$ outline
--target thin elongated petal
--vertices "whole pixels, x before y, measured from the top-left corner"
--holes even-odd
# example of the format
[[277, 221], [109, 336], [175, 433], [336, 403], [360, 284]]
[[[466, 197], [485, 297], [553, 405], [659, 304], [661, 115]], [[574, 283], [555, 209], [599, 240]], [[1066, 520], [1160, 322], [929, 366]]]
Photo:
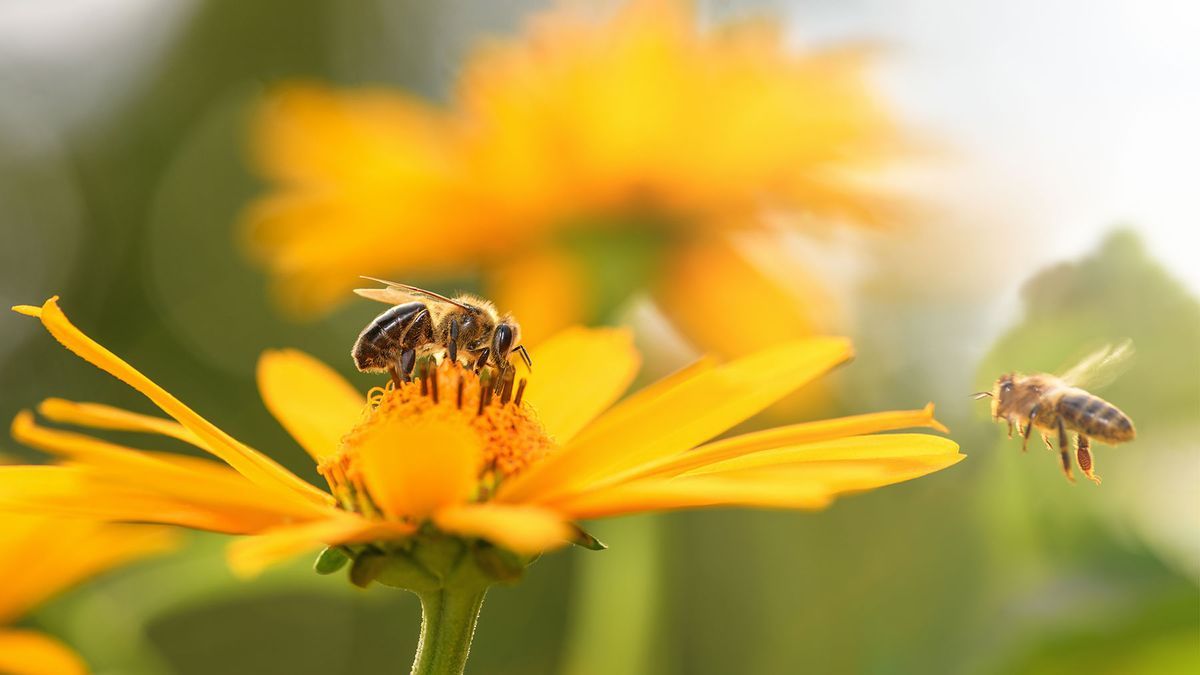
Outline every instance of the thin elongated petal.
[[[134, 522], [153, 522], [235, 534], [256, 532], [292, 520], [288, 514], [265, 508], [254, 508], [227, 495], [212, 493], [208, 495], [193, 494], [183, 497], [143, 486], [122, 483], [122, 472], [101, 470], [78, 466], [0, 466], [0, 507], [14, 511], [62, 517]], [[195, 492], [203, 491], [197, 486]]]
[[277, 499], [275, 491], [263, 488], [225, 465], [202, 459], [176, 455], [140, 451], [79, 434], [37, 426], [29, 412], [23, 410], [14, 420], [11, 431], [14, 439], [33, 447], [68, 458], [91, 469], [89, 475], [93, 481], [99, 481], [102, 476], [109, 476], [112, 487], [133, 488], [203, 505], [216, 503], [228, 508], [241, 507], [256, 513], [270, 513], [282, 517], [305, 519], [320, 517], [332, 508], [303, 501]]
[[0, 631], [0, 671], [9, 675], [87, 675], [89, 670], [77, 654], [61, 642], [45, 634], [26, 630]]
[[410, 535], [415, 529], [412, 525], [391, 521], [369, 520], [348, 514], [332, 518], [296, 525], [290, 525], [272, 529], [258, 536], [239, 539], [230, 545], [228, 555], [230, 566], [234, 573], [244, 577], [256, 576], [269, 566], [323, 545], [349, 544], [370, 541], [384, 541]]
[[499, 499], [510, 502], [537, 502], [577, 491], [638, 466], [689, 449], [756, 414], [800, 386], [852, 356], [849, 342], [840, 338], [815, 338], [783, 344], [701, 373], [682, 382], [635, 409], [630, 408], [619, 425], [605, 424], [603, 416], [593, 429], [586, 430], [571, 443], [499, 490]]
[[875, 435], [850, 437], [761, 451], [703, 465], [691, 470], [688, 475], [698, 475], [752, 468], [765, 468], [796, 463], [847, 460], [904, 460], [915, 457], [934, 456], [957, 456], [959, 449], [958, 444], [948, 439], [924, 434], [881, 434]]
[[365, 404], [364, 397], [331, 368], [305, 353], [295, 350], [277, 350], [262, 353], [258, 363], [257, 374], [259, 390], [266, 407], [306, 451], [318, 462], [337, 451], [339, 439], [357, 422]]
[[463, 426], [440, 420], [422, 420], [411, 422], [388, 420], [370, 430], [359, 448], [363, 479], [373, 500], [388, 516], [425, 518], [441, 507], [467, 501], [474, 493], [482, 459], [481, 441], [474, 432]]
[[762, 484], [717, 477], [697, 477], [670, 479], [650, 479], [628, 483], [588, 493], [582, 493], [552, 504], [553, 508], [579, 520], [644, 512], [720, 506], [742, 506], [772, 508], [813, 509], [823, 508], [831, 501], [828, 492], [822, 485], [815, 483]]
[[481, 538], [514, 552], [531, 555], [560, 547], [568, 543], [572, 530], [561, 514], [553, 510], [530, 506], [489, 503], [461, 504], [441, 509], [434, 515], [434, 521], [442, 530], [464, 536]]
[[13, 307], [14, 311], [39, 318], [48, 331], [65, 347], [87, 361], [126, 383], [144, 395], [165, 412], [201, 439], [206, 450], [217, 456], [258, 484], [275, 490], [281, 499], [302, 500], [320, 504], [332, 503], [332, 498], [296, 476], [269, 458], [237, 441], [193, 411], [137, 370], [108, 350], [88, 337], [71, 324], [58, 306], [56, 296], [51, 298], [40, 308], [25, 306]]
[[856, 435], [926, 426], [943, 431], [947, 431], [933, 416], [933, 403], [920, 410], [883, 412], [784, 426], [741, 435], [718, 441], [635, 468], [626, 475], [612, 480], [651, 476], [666, 476], [675, 475], [729, 459], [785, 447], [793, 447]]
[[955, 452], [911, 456], [833, 460], [799, 461], [684, 475], [673, 478], [649, 478], [597, 489], [554, 501], [550, 506], [578, 519], [601, 517], [648, 510], [667, 510], [708, 506], [745, 506], [775, 508], [822, 508], [840, 494], [876, 488], [920, 477], [952, 465], [966, 457]]
[[559, 333], [533, 350], [535, 374], [531, 380], [526, 398], [537, 411], [539, 419], [549, 434], [559, 443], [565, 443], [616, 401], [630, 384], [640, 365], [640, 358], [632, 344], [632, 336], [625, 330], [570, 328]]
[[832, 496], [844, 493], [871, 489], [909, 480], [949, 467], [966, 458], [962, 454], [934, 454], [930, 455], [899, 457], [806, 461], [729, 470], [704, 474], [688, 475], [680, 478], [685, 480], [695, 478], [713, 478], [762, 483], [815, 481], [823, 485]]
[[61, 423], [102, 429], [157, 434], [175, 438], [205, 450], [203, 442], [193, 433], [173, 420], [133, 412], [100, 403], [75, 402], [57, 398], [51, 398], [43, 401], [38, 407], [38, 412], [47, 419]]

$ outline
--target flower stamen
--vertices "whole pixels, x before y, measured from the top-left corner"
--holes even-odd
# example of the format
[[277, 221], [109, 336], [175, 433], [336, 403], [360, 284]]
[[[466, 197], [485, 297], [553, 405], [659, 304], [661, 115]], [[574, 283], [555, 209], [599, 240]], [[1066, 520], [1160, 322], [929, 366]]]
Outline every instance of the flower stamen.
[[[369, 491], [360, 460], [361, 449], [366, 443], [391, 442], [377, 435], [398, 423], [406, 427], [428, 421], [460, 425], [479, 436], [483, 452], [479, 466], [476, 500], [486, 500], [504, 480], [545, 456], [555, 446], [529, 406], [523, 402], [527, 381], [510, 369], [502, 375], [487, 367], [479, 373], [447, 359], [440, 364], [431, 359], [416, 365], [413, 380], [373, 388], [368, 394], [367, 403], [358, 425], [342, 438], [338, 451], [320, 464], [318, 469], [328, 482], [342, 507], [371, 517], [384, 517]], [[439, 381], [455, 376], [457, 384], [454, 400], [441, 405]], [[438, 447], [407, 448], [397, 444], [396, 452], [438, 453]]]

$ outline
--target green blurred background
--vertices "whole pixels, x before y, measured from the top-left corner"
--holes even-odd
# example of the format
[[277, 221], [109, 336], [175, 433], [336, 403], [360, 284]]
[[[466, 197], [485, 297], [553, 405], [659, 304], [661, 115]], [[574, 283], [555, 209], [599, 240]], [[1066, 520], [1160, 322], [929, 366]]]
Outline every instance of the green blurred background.
[[[825, 513], [714, 511], [638, 517], [595, 523], [594, 532], [612, 548], [599, 554], [574, 549], [541, 559], [518, 587], [495, 589], [485, 606], [468, 671], [478, 673], [1200, 673], [1200, 304], [1147, 250], [1137, 221], [1107, 235], [1108, 223], [1096, 220], [1070, 230], [1074, 248], [1039, 247], [1038, 227], [1014, 211], [876, 246], [853, 290], [857, 360], [840, 379], [840, 413], [935, 403], [969, 460], [929, 478], [843, 500]], [[267, 84], [296, 75], [347, 85], [384, 82], [439, 100], [478, 33], [510, 33], [538, 2], [218, 1], [204, 2], [49, 3], [42, 10], [0, 4], [0, 171], [0, 293], [7, 304], [39, 302], [57, 292], [75, 323], [222, 427], [316, 482], [311, 462], [261, 407], [253, 381], [254, 361], [265, 347], [292, 346], [311, 351], [367, 387], [346, 358], [350, 342], [376, 308], [353, 302], [316, 323], [289, 323], [268, 304], [264, 277], [235, 250], [233, 225], [241, 208], [262, 189], [246, 168], [248, 111]], [[58, 599], [27, 620], [73, 644], [100, 673], [303, 673], [406, 672], [415, 644], [419, 614], [416, 598], [379, 587], [359, 592], [338, 578], [316, 577], [301, 560], [247, 584], [233, 580], [223, 566], [221, 537], [195, 535], [181, 554], [123, 569]], [[1104, 487], [1064, 482], [1055, 456], [1036, 447], [1024, 456], [967, 396], [1006, 370], [1055, 369], [1100, 343], [1132, 337], [1140, 354], [1130, 373], [1102, 393], [1132, 415], [1141, 435], [1129, 446], [1095, 452]], [[54, 395], [148, 409], [138, 396], [60, 348], [32, 322], [12, 315], [0, 331], [0, 418]], [[706, 16], [765, 7], [839, 37], [892, 16], [868, 3], [703, 3]], [[35, 454], [0, 440], [3, 452], [30, 460]], [[1034, 271], [1056, 256], [1069, 261]]]

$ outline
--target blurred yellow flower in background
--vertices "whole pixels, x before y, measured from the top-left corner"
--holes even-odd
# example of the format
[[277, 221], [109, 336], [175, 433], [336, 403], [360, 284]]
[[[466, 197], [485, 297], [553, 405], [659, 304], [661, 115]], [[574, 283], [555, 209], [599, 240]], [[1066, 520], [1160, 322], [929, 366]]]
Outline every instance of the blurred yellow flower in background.
[[54, 595], [91, 576], [143, 557], [167, 551], [176, 545], [173, 533], [162, 527], [103, 523], [95, 520], [54, 518], [35, 515], [0, 513], [0, 620], [0, 671], [9, 675], [73, 675], [87, 673], [88, 669], [76, 654], [56, 639], [37, 631], [5, 627]]
[[839, 338], [812, 338], [783, 344], [722, 365], [706, 358], [616, 404], [641, 364], [627, 332], [614, 329], [564, 331], [536, 348], [537, 377], [498, 390], [455, 362], [428, 366], [417, 380], [373, 390], [366, 400], [326, 365], [296, 350], [266, 352], [259, 363], [259, 387], [267, 407], [315, 460], [331, 491], [318, 490], [265, 456], [228, 436], [73, 326], [51, 298], [41, 308], [22, 306], [15, 310], [36, 317], [68, 349], [143, 393], [175, 421], [90, 403], [48, 399], [38, 410], [49, 420], [88, 427], [158, 434], [189, 442], [225, 462], [138, 450], [38, 425], [28, 411], [16, 418], [12, 432], [19, 441], [69, 459], [67, 466], [0, 466], [0, 506], [117, 521], [150, 521], [257, 537], [239, 541], [231, 550], [235, 569], [252, 573], [272, 561], [319, 545], [370, 544], [388, 550], [435, 531], [528, 555], [587, 539], [573, 521], [638, 512], [723, 505], [817, 509], [838, 496], [907, 480], [953, 465], [963, 458], [954, 441], [930, 435], [871, 433], [920, 426], [943, 430], [931, 409], [880, 413], [792, 425], [711, 441], [851, 356], [849, 342]]
[[[269, 269], [283, 304], [300, 314], [322, 311], [342, 300], [360, 273], [402, 278], [478, 274], [489, 296], [521, 316], [531, 341], [573, 322], [611, 320], [614, 307], [639, 291], [649, 291], [666, 307], [686, 295], [687, 312], [740, 327], [713, 340], [691, 317], [671, 316], [704, 350], [734, 355], [760, 346], [764, 335], [776, 342], [832, 329], [822, 304], [774, 304], [772, 313], [752, 315], [725, 296], [745, 297], [761, 289], [764, 275], [738, 254], [729, 237], [747, 229], [767, 238], [783, 229], [817, 230], [834, 222], [877, 226], [895, 215], [885, 199], [861, 178], [896, 156], [897, 132], [863, 79], [861, 51], [799, 53], [787, 47], [777, 25], [759, 21], [702, 29], [688, 3], [653, 0], [630, 3], [612, 14], [590, 13], [576, 5], [536, 16], [518, 38], [490, 42], [467, 60], [445, 109], [388, 89], [336, 91], [310, 83], [276, 88], [261, 109], [254, 135], [256, 163], [273, 188], [245, 214], [250, 247]], [[696, 256], [707, 256], [705, 286], [720, 287], [724, 293], [695, 293]], [[812, 274], [801, 274], [783, 282], [828, 295]], [[753, 320], [760, 343], [737, 341]], [[780, 270], [796, 267], [777, 246]], [[549, 293], [553, 311], [540, 304]]]

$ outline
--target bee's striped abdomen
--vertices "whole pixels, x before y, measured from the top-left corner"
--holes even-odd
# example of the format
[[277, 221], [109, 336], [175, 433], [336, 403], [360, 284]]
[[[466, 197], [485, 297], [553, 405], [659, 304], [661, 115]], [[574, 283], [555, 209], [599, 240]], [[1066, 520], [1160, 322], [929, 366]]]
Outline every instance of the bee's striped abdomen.
[[1065, 395], [1058, 403], [1058, 412], [1069, 427], [1078, 432], [1104, 442], [1117, 443], [1132, 440], [1136, 433], [1130, 418], [1113, 405], [1094, 395], [1083, 393]]
[[432, 340], [432, 324], [426, 305], [421, 302], [411, 302], [392, 307], [378, 316], [363, 330], [355, 344], [352, 353], [356, 367], [361, 371], [383, 370], [395, 366], [400, 351]]

